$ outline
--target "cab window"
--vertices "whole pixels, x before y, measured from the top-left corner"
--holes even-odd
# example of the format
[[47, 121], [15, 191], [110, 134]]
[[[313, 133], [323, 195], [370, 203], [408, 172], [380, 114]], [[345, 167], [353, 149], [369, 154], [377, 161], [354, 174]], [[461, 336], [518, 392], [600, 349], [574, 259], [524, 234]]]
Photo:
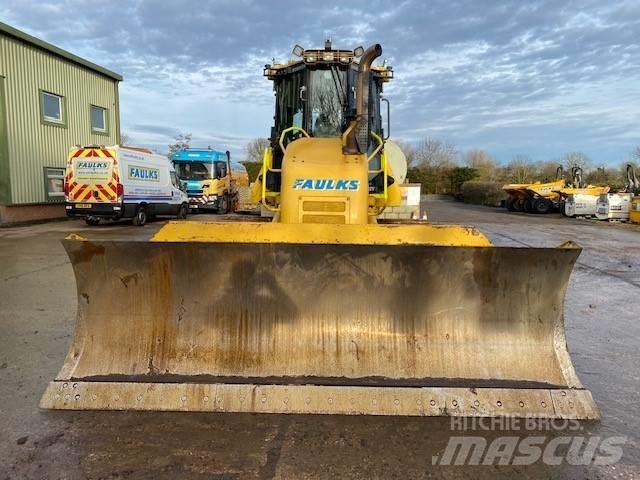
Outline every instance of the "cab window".
[[304, 82], [304, 71], [301, 70], [290, 75], [280, 81], [277, 87], [278, 91], [278, 113], [281, 130], [294, 126], [299, 127], [303, 127], [303, 118], [304, 104], [303, 100], [305, 93], [302, 89]]
[[310, 71], [310, 97], [309, 101], [310, 119], [310, 132], [313, 136], [322, 137], [334, 137], [341, 136], [343, 125], [343, 104], [346, 99], [346, 72], [337, 69], [337, 68], [314, 70]]

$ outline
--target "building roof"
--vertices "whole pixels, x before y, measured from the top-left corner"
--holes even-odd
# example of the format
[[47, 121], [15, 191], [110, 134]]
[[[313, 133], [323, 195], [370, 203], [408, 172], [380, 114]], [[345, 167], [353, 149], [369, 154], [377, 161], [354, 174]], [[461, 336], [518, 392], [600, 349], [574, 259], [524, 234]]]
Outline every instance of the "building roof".
[[4, 23], [0, 22], [0, 32], [15, 38], [46, 51], [101, 74], [117, 81], [122, 81], [123, 77], [116, 73], [82, 58], [69, 52], [30, 35], [12, 27]]

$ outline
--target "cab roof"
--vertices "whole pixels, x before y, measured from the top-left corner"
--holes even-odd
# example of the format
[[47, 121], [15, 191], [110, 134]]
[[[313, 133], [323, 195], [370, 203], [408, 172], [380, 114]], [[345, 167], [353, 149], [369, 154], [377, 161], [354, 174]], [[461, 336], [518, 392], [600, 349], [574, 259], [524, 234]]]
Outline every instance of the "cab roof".
[[226, 153], [210, 149], [198, 148], [190, 148], [177, 151], [171, 156], [171, 160], [179, 162], [202, 161], [213, 161], [222, 160], [226, 161]]

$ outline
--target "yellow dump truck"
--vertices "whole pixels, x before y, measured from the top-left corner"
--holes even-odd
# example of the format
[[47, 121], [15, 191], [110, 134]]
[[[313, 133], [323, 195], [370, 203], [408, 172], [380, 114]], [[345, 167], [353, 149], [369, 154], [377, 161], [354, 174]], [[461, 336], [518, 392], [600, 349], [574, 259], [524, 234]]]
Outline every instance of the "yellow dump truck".
[[40, 401], [43, 408], [392, 415], [522, 416], [589, 419], [599, 418], [598, 407], [575, 373], [564, 338], [563, 305], [568, 280], [581, 248], [570, 242], [555, 248], [496, 247], [474, 226], [417, 224], [378, 224], [380, 211], [401, 201], [385, 149], [389, 115], [380, 114], [382, 87], [394, 77], [390, 66], [372, 64], [382, 53], [381, 45], [351, 50], [334, 49], [328, 41], [322, 49], [294, 48], [295, 61], [265, 66], [264, 75], [275, 84], [275, 123], [256, 190], [262, 203], [275, 213], [272, 222], [170, 222], [148, 242], [96, 240], [73, 237], [63, 242], [74, 269], [78, 292], [78, 326], [64, 365]]
[[542, 182], [538, 181], [529, 183], [513, 184], [508, 184], [503, 186], [503, 190], [508, 194], [505, 205], [509, 211], [535, 213], [547, 213], [558, 207], [560, 199], [559, 190], [567, 185], [563, 177], [564, 171], [562, 166], [558, 166], [556, 173], [556, 180], [552, 182]]

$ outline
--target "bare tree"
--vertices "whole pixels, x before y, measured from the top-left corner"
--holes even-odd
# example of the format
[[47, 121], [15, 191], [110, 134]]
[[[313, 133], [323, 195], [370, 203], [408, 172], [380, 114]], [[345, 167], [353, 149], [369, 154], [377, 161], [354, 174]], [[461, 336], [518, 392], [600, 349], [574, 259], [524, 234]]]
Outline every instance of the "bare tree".
[[570, 171], [574, 167], [579, 167], [586, 171], [591, 165], [591, 159], [585, 153], [581, 152], [570, 152], [565, 154], [562, 158], [562, 162], [564, 166], [565, 170]]
[[562, 166], [566, 169], [559, 160], [542, 160], [537, 162], [535, 166], [537, 171], [536, 174], [537, 179], [543, 182], [551, 182], [557, 179], [558, 166]]
[[640, 162], [640, 146], [637, 146], [631, 153], [631, 157], [637, 162]]
[[418, 167], [451, 167], [455, 165], [455, 161], [456, 151], [454, 145], [448, 142], [428, 137], [417, 144], [415, 151], [416, 163]]
[[525, 155], [518, 154], [513, 157], [511, 161], [507, 164], [507, 168], [509, 179], [514, 183], [528, 183], [534, 180], [536, 170], [530, 158]]
[[495, 181], [497, 177], [497, 162], [492, 156], [482, 149], [471, 149], [463, 153], [463, 161], [465, 165], [476, 170], [478, 176], [477, 178], [482, 181]]
[[245, 148], [246, 154], [246, 162], [262, 163], [265, 149], [269, 147], [270, 143], [268, 139], [264, 138], [256, 138], [251, 141], [247, 144]]
[[620, 167], [620, 169], [612, 168], [608, 168], [603, 165], [600, 165], [586, 174], [585, 179], [586, 183], [595, 185], [606, 186], [610, 186], [613, 188], [621, 188], [623, 181], [622, 176], [624, 171], [624, 167]]
[[406, 159], [408, 169], [409, 168], [413, 167], [416, 161], [416, 152], [414, 146], [410, 143], [406, 141], [400, 140], [395, 140], [394, 138], [393, 142], [397, 144], [404, 154]]
[[129, 145], [132, 143], [132, 139], [131, 136], [124, 132], [121, 132], [120, 137], [120, 145]]
[[189, 148], [192, 137], [191, 133], [186, 134], [178, 134], [175, 138], [174, 136], [175, 143], [168, 145], [169, 150], [167, 155], [170, 159], [175, 152]]

